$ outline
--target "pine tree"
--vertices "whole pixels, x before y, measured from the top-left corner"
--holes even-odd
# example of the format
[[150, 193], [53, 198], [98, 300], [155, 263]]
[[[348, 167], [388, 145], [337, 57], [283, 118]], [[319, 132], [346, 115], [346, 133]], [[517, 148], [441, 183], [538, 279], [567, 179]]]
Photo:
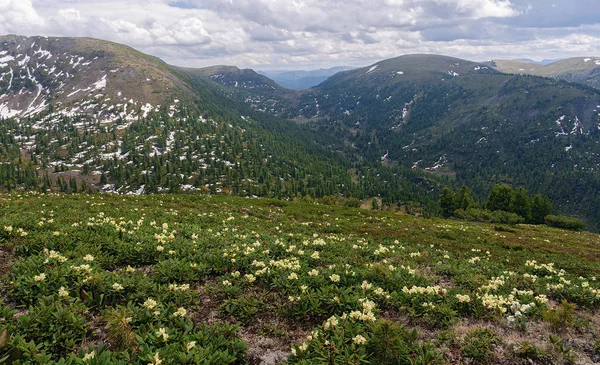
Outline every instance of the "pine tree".
[[500, 185], [494, 185], [492, 188], [487, 201], [487, 209], [491, 211], [501, 210], [509, 212], [515, 194], [512, 188], [507, 184], [502, 184]]
[[543, 196], [538, 193], [533, 198], [531, 204], [531, 222], [535, 224], [543, 224], [546, 216], [551, 214], [553, 209], [553, 205], [551, 201], [547, 196]]
[[440, 200], [439, 202], [441, 211], [443, 216], [448, 217], [452, 216], [455, 210], [457, 209], [455, 193], [450, 188], [444, 187], [441, 193]]
[[510, 211], [519, 215], [524, 218], [526, 222], [531, 222], [531, 201], [529, 197], [526, 189], [520, 187], [515, 190], [514, 198], [511, 203]]

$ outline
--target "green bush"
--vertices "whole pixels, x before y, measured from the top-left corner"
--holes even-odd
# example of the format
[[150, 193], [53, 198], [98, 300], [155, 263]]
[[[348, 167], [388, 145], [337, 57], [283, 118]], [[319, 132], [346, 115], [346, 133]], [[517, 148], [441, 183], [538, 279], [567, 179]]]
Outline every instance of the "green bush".
[[491, 329], [477, 328], [467, 333], [463, 341], [462, 352], [463, 356], [484, 364], [489, 364], [493, 362], [493, 346], [499, 344], [501, 341]]
[[585, 224], [581, 221], [575, 218], [565, 216], [561, 216], [549, 215], [545, 217], [545, 223], [550, 226], [572, 230], [579, 230], [584, 228]]
[[491, 213], [492, 217], [492, 223], [508, 224], [511, 225], [522, 223], [526, 220], [517, 214], [501, 210], [497, 210]]

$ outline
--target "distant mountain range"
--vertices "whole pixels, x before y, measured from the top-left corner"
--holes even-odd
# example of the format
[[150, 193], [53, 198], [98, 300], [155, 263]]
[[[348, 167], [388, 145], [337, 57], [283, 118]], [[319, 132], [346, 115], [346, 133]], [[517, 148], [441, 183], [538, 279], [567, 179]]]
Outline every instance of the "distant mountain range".
[[291, 90], [252, 70], [223, 65], [199, 69], [175, 67], [125, 46], [86, 38], [57, 38], [0, 36], [0, 184], [6, 189], [23, 188], [72, 190], [87, 187], [109, 192], [138, 193], [202, 191], [285, 198], [334, 195], [359, 198], [380, 197], [386, 205], [413, 206], [434, 214], [441, 186], [469, 185], [477, 196], [485, 197], [494, 183], [505, 182], [549, 195], [556, 203], [557, 212], [584, 218], [589, 227], [600, 230], [600, 91], [595, 87], [600, 58], [565, 59], [545, 66], [528, 62], [495, 60], [485, 64], [440, 55], [408, 55], [378, 62], [370, 66], [338, 72], [307, 90]]
[[308, 89], [319, 84], [335, 74], [339, 72], [345, 71], [353, 69], [354, 67], [344, 66], [326, 69], [322, 69], [306, 71], [305, 70], [285, 71], [258, 71], [258, 73], [267, 76], [282, 86], [289, 89], [300, 90]]
[[[478, 195], [485, 196], [493, 183], [505, 182], [550, 195], [557, 203], [559, 211], [580, 216], [596, 227], [600, 219], [600, 134], [600, 90], [552, 78], [500, 72], [501, 62], [483, 64], [454, 58], [434, 55], [409, 55], [379, 62], [371, 66], [337, 73], [316, 87], [300, 92], [279, 92], [268, 100], [269, 109], [279, 115], [303, 122], [310, 121], [321, 134], [343, 142], [364, 159], [388, 165], [414, 169], [447, 179], [449, 183], [464, 184], [473, 188]], [[561, 74], [577, 66], [565, 60], [547, 66], [510, 60], [512, 66], [547, 70], [562, 69]], [[595, 60], [580, 59], [583, 65], [595, 65]], [[266, 105], [257, 105], [262, 110], [267, 110]]]
[[547, 64], [523, 61], [505, 60], [492, 60], [486, 64], [502, 72], [520, 74], [527, 74], [555, 78], [568, 81], [581, 83], [596, 88], [600, 88], [600, 57], [575, 57], [555, 61]]

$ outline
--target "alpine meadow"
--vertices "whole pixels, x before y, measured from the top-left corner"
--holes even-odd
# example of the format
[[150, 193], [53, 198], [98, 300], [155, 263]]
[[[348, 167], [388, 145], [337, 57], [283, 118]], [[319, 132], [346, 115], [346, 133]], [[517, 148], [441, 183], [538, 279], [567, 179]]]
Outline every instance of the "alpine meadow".
[[0, 0], [0, 364], [77, 365], [226, 365], [360, 365], [527, 365], [600, 364], [600, 56], [600, 34], [596, 15], [600, 5], [512, 0], [419, 0], [362, 2], [255, 0], [116, 1]]

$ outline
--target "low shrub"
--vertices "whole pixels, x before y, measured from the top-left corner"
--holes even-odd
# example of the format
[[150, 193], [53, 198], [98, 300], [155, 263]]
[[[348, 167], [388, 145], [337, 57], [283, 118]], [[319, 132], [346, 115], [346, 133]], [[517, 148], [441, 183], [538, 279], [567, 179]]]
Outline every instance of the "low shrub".
[[579, 230], [584, 229], [585, 225], [582, 221], [578, 219], [565, 216], [560, 216], [550, 215], [545, 217], [545, 224], [549, 226], [566, 229], [573, 230]]

